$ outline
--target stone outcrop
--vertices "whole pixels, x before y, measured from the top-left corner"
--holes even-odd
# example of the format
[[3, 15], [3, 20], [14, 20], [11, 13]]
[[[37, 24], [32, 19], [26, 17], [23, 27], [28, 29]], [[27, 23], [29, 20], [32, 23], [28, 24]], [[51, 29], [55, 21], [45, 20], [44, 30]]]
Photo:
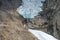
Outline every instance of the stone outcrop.
[[43, 11], [39, 12], [39, 13], [35, 18], [30, 20], [32, 22], [29, 23], [31, 27], [28, 28], [37, 29], [38, 28], [43, 31], [44, 31], [49, 34], [55, 37], [60, 40], [60, 0], [44, 0], [46, 1], [41, 3], [43, 3], [43, 8], [42, 6]]
[[59, 27], [60, 23], [60, 15], [59, 17], [60, 13], [60, 0], [46, 0], [44, 3], [43, 10], [44, 8], [45, 14], [45, 18], [47, 19], [49, 26], [48, 24], [48, 28], [49, 34], [50, 34], [59, 39], [60, 40], [60, 25]]

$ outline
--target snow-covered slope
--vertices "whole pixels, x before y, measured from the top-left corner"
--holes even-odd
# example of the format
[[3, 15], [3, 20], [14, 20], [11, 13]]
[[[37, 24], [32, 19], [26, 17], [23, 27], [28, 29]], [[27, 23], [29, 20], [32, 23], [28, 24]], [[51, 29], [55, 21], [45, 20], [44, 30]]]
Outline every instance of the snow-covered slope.
[[40, 40], [57, 40], [57, 39], [50, 35], [41, 31], [29, 29], [27, 30], [32, 33], [34, 35]]

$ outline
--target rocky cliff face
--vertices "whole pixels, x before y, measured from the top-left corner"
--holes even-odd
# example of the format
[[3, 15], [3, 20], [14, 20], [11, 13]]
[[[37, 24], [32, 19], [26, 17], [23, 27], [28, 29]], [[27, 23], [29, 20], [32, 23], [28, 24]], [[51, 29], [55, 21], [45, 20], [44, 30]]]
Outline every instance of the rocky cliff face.
[[[12, 0], [0, 0], [0, 9], [8, 9], [8, 10], [12, 9], [16, 9], [22, 4], [22, 0], [14, 0], [16, 1]], [[17, 2], [18, 2], [18, 3], [17, 4]]]
[[18, 8], [21, 4], [21, 0], [0, 0], [0, 40], [35, 40], [36, 38], [24, 28], [23, 24], [24, 18], [16, 12], [17, 6]]
[[[16, 10], [21, 4], [22, 1], [20, 0], [0, 0], [0, 40], [36, 40], [36, 38], [30, 33], [25, 29], [23, 25], [25, 20], [22, 16], [17, 13]], [[44, 10], [38, 14], [35, 18], [31, 19], [30, 20], [28, 23], [29, 26], [28, 27], [32, 29], [42, 30], [43, 31], [47, 33], [52, 35], [60, 40], [60, 1], [58, 0], [45, 0], [47, 1], [43, 2], [44, 4], [42, 8]], [[26, 22], [25, 21], [25, 23], [26, 23]]]
[[[46, 10], [43, 10], [46, 12], [45, 15], [46, 13], [45, 17], [48, 21], [48, 25], [49, 23], [48, 27], [49, 25], [48, 29], [49, 33], [50, 34], [59, 39], [60, 40], [60, 25], [59, 27], [60, 23], [60, 18], [59, 20], [60, 16], [60, 0], [46, 0], [44, 3], [44, 7], [42, 8]], [[49, 10], [49, 11], [48, 12], [48, 10]], [[52, 31], [52, 32], [51, 33], [51, 31]]]
[[30, 20], [32, 22], [29, 23], [31, 27], [28, 27], [34, 29], [40, 28], [39, 29], [46, 32], [47, 33], [52, 35], [60, 40], [60, 0], [44, 0], [46, 1], [41, 3], [43, 3], [43, 8], [42, 6], [43, 11], [38, 14], [35, 18]]

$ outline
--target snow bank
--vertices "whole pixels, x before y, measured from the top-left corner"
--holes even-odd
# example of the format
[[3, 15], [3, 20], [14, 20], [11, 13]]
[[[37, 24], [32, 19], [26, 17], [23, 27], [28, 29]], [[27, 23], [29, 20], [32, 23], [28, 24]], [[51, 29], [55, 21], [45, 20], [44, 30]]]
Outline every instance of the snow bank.
[[37, 30], [28, 29], [28, 31], [32, 33], [34, 35], [40, 40], [57, 40], [57, 39], [50, 35], [41, 31]]

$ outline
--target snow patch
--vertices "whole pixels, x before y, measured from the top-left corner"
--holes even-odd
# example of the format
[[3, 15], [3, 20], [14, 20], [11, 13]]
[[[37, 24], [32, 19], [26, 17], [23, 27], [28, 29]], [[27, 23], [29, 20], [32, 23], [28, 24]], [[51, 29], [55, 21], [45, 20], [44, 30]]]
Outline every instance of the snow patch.
[[37, 30], [28, 29], [28, 31], [32, 33], [34, 35], [40, 40], [57, 40], [57, 39], [50, 35], [41, 31]]

